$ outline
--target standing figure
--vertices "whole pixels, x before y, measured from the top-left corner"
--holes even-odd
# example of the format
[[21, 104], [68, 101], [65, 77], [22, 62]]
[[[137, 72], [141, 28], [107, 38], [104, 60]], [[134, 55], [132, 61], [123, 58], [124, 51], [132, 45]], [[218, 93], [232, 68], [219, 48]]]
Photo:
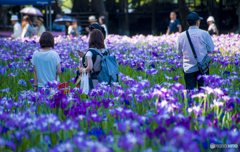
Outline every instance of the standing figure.
[[97, 53], [97, 54], [95, 53], [94, 52], [98, 52], [102, 53], [104, 55], [108, 55], [111, 53], [106, 49], [105, 48], [104, 41], [104, 37], [101, 31], [97, 29], [93, 29], [91, 32], [90, 36], [89, 45], [89, 49], [95, 49], [93, 53], [91, 50], [87, 50], [86, 54], [84, 56], [84, 53], [79, 51], [78, 55], [82, 57], [82, 61], [83, 67], [80, 66], [78, 67], [79, 73], [85, 72], [89, 72], [90, 76], [91, 76], [89, 79], [89, 85], [91, 89], [95, 88], [96, 86], [99, 82], [97, 78], [97, 76], [100, 72], [102, 70], [101, 63], [102, 56], [101, 56]]
[[219, 34], [218, 30], [215, 24], [215, 21], [213, 16], [209, 16], [207, 20], [208, 26], [209, 24], [208, 31], [210, 35], [215, 35], [213, 34], [218, 35]]
[[69, 26], [68, 30], [68, 34], [71, 35], [75, 37], [81, 34], [81, 30], [82, 30], [81, 26], [78, 26], [77, 21], [72, 22], [72, 25]]
[[14, 24], [13, 34], [10, 36], [15, 39], [17, 38], [20, 38], [21, 37], [22, 29], [22, 28], [19, 22], [18, 21], [18, 16], [16, 15], [12, 15], [11, 19], [13, 26]]
[[170, 20], [168, 28], [166, 33], [167, 35], [178, 32], [181, 33], [182, 32], [182, 28], [179, 20], [176, 18], [177, 16], [175, 12], [171, 12], [170, 15], [170, 19], [172, 20]]
[[66, 28], [65, 33], [66, 36], [69, 35], [69, 26], [72, 24], [70, 22], [66, 22], [65, 25], [65, 30]]
[[30, 37], [30, 39], [33, 35], [35, 31], [35, 28], [34, 30], [33, 25], [29, 17], [30, 16], [25, 16], [23, 17], [22, 26], [22, 31], [21, 38], [28, 37]]
[[[91, 26], [93, 24], [98, 24], [97, 21], [96, 17], [93, 15], [91, 16], [89, 16], [89, 20], [88, 20]], [[88, 37], [90, 37], [90, 32], [89, 27], [86, 27], [85, 29], [88, 33], [89, 31]]]
[[[54, 22], [52, 26], [52, 30], [57, 31], [63, 31], [61, 32], [65, 31], [65, 25], [59, 25]], [[59, 14], [57, 14], [56, 17], [56, 19], [63, 17]]]
[[41, 34], [46, 31], [46, 30], [43, 24], [43, 18], [38, 18], [40, 19], [37, 19], [33, 22], [36, 22], [38, 26], [37, 27], [37, 32], [39, 35], [43, 35]]
[[100, 16], [99, 19], [99, 24], [103, 27], [105, 31], [106, 37], [108, 36], [108, 30], [106, 24], [106, 18], [104, 16]]
[[[183, 63], [184, 77], [186, 84], [186, 89], [191, 90], [197, 87], [197, 81], [198, 83], [198, 88], [199, 88], [204, 85], [204, 82], [202, 78], [198, 80], [197, 77], [201, 74], [198, 68], [198, 62], [201, 62], [204, 58], [208, 51], [209, 52], [213, 52], [214, 48], [214, 45], [211, 37], [208, 32], [203, 30], [199, 29], [201, 17], [196, 13], [195, 12], [191, 12], [188, 16], [187, 18], [187, 22], [189, 26], [190, 26], [188, 30], [190, 39], [191, 39], [193, 47], [194, 48], [196, 53], [197, 59], [194, 56], [190, 44], [188, 40], [186, 31], [181, 33], [178, 38], [177, 43], [177, 53], [179, 56], [183, 56]], [[205, 74], [209, 74], [209, 70]]]
[[32, 63], [34, 67], [34, 87], [35, 87], [34, 91], [41, 89], [46, 86], [47, 82], [56, 81], [56, 79], [57, 75], [61, 74], [61, 63], [60, 65], [61, 60], [57, 52], [53, 50], [54, 48], [54, 39], [53, 35], [49, 32], [43, 32], [41, 36], [39, 41], [40, 43], [41, 49], [34, 52], [32, 58]]

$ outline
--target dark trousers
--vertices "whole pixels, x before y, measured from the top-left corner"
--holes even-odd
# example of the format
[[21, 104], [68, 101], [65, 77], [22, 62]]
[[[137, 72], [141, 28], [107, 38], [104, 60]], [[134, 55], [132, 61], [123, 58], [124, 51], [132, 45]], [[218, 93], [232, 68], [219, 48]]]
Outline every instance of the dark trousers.
[[[185, 73], [184, 71], [184, 77], [186, 85], [186, 89], [191, 90], [195, 88], [196, 88], [198, 82], [198, 88], [199, 90], [201, 86], [204, 86], [204, 83], [203, 78], [202, 78], [198, 80], [197, 79], [198, 76], [201, 75], [200, 71], [196, 71], [198, 72], [189, 73]], [[209, 69], [208, 72], [205, 74], [209, 75]]]

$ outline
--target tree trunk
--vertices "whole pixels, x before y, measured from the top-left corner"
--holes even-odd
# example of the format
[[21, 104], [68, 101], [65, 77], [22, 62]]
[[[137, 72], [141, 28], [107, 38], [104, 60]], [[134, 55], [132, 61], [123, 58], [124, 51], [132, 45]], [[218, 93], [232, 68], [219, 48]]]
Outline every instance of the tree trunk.
[[0, 25], [2, 25], [6, 26], [7, 24], [7, 11], [8, 13], [7, 5], [0, 5], [0, 13], [1, 11], [0, 16], [1, 20], [0, 21]]
[[89, 0], [74, 0], [73, 3], [72, 12], [85, 12], [89, 11]]
[[155, 32], [156, 28], [155, 25], [156, 27], [155, 20], [156, 20], [155, 15], [155, 10], [156, 0], [152, 0], [152, 35], [155, 35], [156, 31]]
[[238, 32], [240, 35], [240, 3], [239, 1], [236, 13], [238, 16], [238, 26], [239, 24], [238, 28]]
[[62, 13], [60, 2], [59, 0], [55, 0], [55, 3], [52, 4], [52, 8], [54, 12], [55, 15], [59, 14], [63, 14]]
[[181, 17], [182, 30], [184, 31], [188, 29], [187, 19], [188, 13], [189, 15], [189, 10], [186, 4], [185, 0], [178, 0], [179, 9], [180, 19]]
[[129, 20], [128, 7], [128, 0], [125, 0], [125, 35], [129, 36], [130, 35], [129, 28]]

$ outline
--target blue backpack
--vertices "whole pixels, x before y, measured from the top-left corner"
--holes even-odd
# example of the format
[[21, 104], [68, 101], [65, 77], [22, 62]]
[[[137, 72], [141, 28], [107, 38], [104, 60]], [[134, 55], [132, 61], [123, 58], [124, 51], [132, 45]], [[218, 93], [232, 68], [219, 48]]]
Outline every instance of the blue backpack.
[[[118, 64], [116, 60], [115, 56], [110, 56], [110, 54], [108, 50], [104, 51], [108, 53], [106, 53], [102, 54], [99, 50], [92, 48], [91, 48], [87, 51], [91, 51], [93, 55], [92, 60], [93, 58], [93, 64], [94, 64], [96, 60], [96, 56], [99, 55], [102, 57], [100, 64], [101, 64], [101, 68], [102, 68], [100, 72], [95, 72], [93, 68], [93, 73], [91, 73], [91, 78], [89, 80], [89, 84], [92, 90], [93, 86], [92, 79], [98, 79], [99, 83], [103, 82], [107, 82], [107, 84], [111, 85], [112, 82], [118, 82], [118, 75], [119, 73]], [[85, 58], [84, 56], [83, 59]]]

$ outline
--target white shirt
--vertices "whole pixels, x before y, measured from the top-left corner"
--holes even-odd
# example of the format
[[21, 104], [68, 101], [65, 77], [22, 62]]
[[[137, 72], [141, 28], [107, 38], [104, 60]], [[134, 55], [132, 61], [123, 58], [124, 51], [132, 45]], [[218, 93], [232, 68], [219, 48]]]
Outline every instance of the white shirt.
[[209, 24], [208, 31], [212, 30], [216, 33], [218, 34], [218, 31], [216, 26], [213, 22], [210, 26]]
[[214, 48], [214, 44], [211, 37], [208, 32], [200, 29], [196, 26], [193, 26], [188, 29], [190, 37], [191, 40], [197, 56], [197, 60], [195, 59], [192, 51], [187, 37], [186, 32], [183, 32], [179, 35], [177, 43], [177, 52], [179, 56], [183, 56], [183, 68], [185, 73], [191, 73], [195, 72], [199, 70], [197, 65], [197, 61], [200, 62], [202, 61], [207, 52], [213, 52]]
[[105, 31], [106, 37], [108, 36], [108, 32], [107, 27], [105, 24], [100, 25], [103, 27]]
[[22, 33], [22, 28], [20, 24], [21, 23], [16, 22], [14, 25], [14, 33], [10, 36], [13, 38], [20, 38]]
[[41, 25], [38, 29], [38, 34], [41, 35], [43, 35], [41, 34], [47, 30], [45, 28], [44, 25]]
[[60, 57], [59, 57], [58, 53], [53, 50], [45, 52], [41, 52], [38, 50], [39, 51], [35, 51], [32, 57], [32, 64], [35, 66], [37, 75], [38, 83], [38, 87], [44, 87], [47, 83], [48, 82], [56, 80], [57, 66], [61, 61]]

